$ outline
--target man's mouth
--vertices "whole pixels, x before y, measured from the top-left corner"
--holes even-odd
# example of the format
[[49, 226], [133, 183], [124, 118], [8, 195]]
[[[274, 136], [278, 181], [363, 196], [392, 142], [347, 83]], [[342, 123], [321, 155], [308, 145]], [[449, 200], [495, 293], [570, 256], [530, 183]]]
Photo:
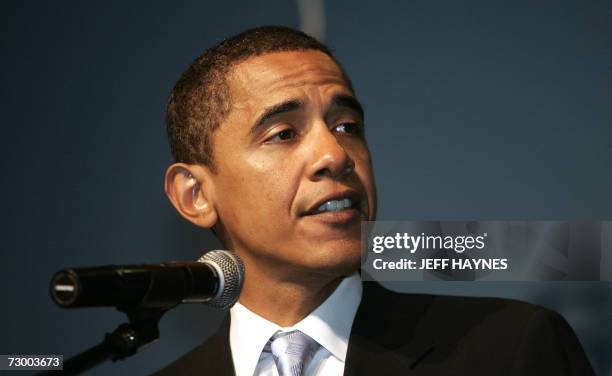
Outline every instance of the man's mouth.
[[344, 190], [331, 193], [323, 197], [311, 205], [302, 215], [305, 216], [322, 214], [327, 213], [335, 213], [347, 211], [351, 211], [362, 212], [360, 194], [353, 190]]
[[327, 212], [336, 212], [348, 209], [353, 207], [353, 200], [349, 198], [345, 198], [343, 199], [330, 200], [325, 202], [316, 209], [315, 214]]

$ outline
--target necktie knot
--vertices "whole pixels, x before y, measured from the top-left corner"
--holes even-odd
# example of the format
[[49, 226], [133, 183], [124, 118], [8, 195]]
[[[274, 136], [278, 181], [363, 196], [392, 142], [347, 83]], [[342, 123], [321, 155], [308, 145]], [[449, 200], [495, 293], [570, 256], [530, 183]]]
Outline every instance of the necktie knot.
[[277, 332], [271, 337], [269, 342], [270, 346], [270, 351], [272, 354], [280, 376], [301, 376], [309, 363], [320, 346], [317, 342], [307, 335], [297, 330], [289, 332]]

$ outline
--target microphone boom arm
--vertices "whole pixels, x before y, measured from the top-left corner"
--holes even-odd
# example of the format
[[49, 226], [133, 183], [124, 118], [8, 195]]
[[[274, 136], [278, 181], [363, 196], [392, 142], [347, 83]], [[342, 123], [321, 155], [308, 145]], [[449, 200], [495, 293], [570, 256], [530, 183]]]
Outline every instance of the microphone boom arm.
[[167, 310], [149, 309], [143, 309], [139, 308], [125, 311], [130, 322], [121, 324], [111, 333], [105, 334], [104, 339], [101, 343], [71, 358], [64, 362], [62, 371], [48, 371], [40, 373], [40, 375], [78, 375], [104, 362], [109, 359], [113, 361], [122, 360], [133, 355], [141, 349], [159, 338], [159, 330], [158, 325], [161, 318]]

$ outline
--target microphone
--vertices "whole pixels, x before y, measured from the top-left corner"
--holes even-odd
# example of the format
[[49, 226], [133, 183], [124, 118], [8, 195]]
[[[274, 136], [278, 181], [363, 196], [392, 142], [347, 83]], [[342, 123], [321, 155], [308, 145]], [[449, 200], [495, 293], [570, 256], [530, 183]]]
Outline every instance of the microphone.
[[57, 305], [66, 308], [105, 306], [115, 306], [121, 310], [141, 308], [152, 309], [169, 309], [181, 303], [204, 303], [222, 309], [230, 308], [238, 299], [244, 278], [244, 265], [241, 259], [231, 251], [215, 250], [206, 253], [196, 262], [170, 262], [159, 264], [118, 266], [114, 265], [88, 268], [69, 268], [58, 271], [52, 278], [50, 287], [52, 299]]

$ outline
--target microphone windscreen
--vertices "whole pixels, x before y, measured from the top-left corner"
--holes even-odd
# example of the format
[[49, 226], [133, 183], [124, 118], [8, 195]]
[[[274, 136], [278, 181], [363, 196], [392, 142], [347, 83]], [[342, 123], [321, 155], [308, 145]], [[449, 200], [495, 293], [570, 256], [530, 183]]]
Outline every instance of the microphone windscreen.
[[217, 294], [206, 304], [222, 309], [229, 309], [237, 302], [243, 285], [245, 269], [243, 261], [234, 253], [226, 250], [213, 250], [204, 254], [198, 261], [209, 265], [215, 269], [219, 276], [219, 288]]

